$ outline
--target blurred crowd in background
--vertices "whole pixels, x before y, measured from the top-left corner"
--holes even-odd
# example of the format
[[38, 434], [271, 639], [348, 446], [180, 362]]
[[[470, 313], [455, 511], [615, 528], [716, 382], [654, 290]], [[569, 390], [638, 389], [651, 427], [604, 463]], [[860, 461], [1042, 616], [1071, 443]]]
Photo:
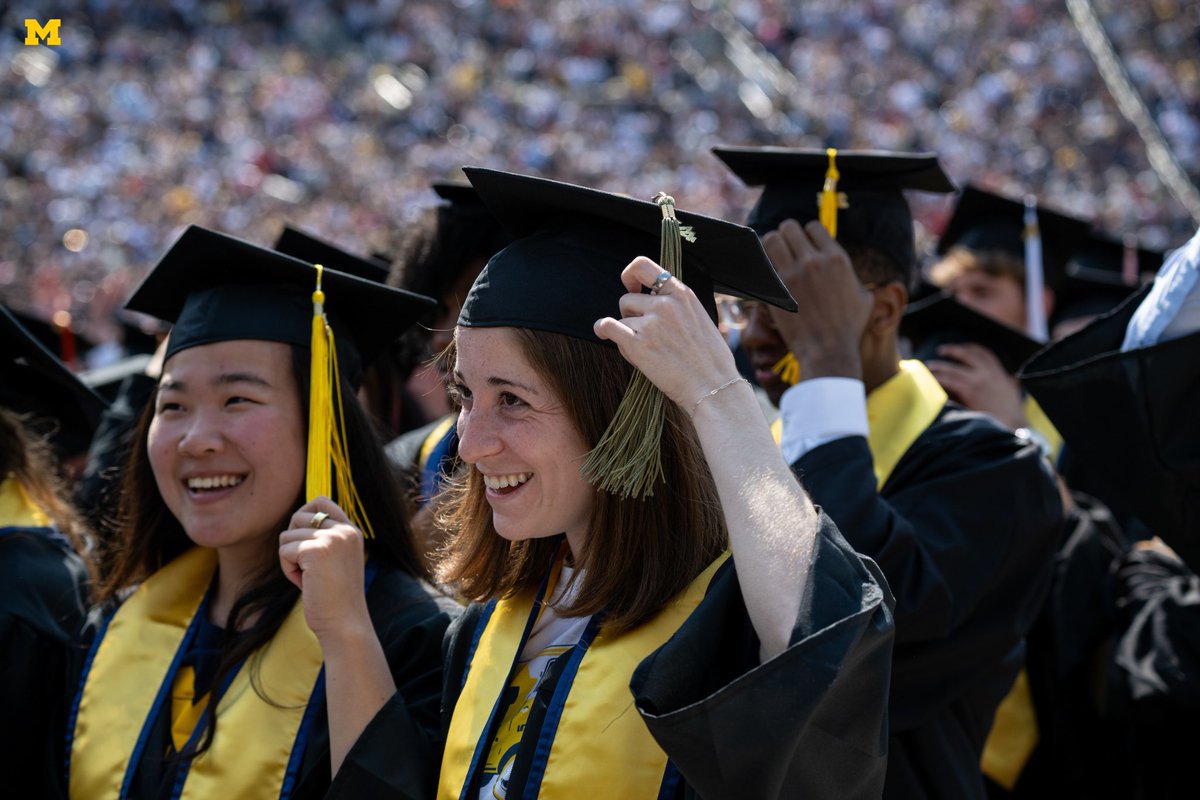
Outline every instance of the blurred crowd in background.
[[[742, 220], [752, 195], [707, 152], [716, 143], [935, 151], [955, 179], [1012, 194], [1035, 192], [1044, 203], [1096, 221], [1099, 227], [1161, 249], [1180, 245], [1196, 226], [1149, 165], [1144, 142], [1114, 103], [1064, 2], [1047, 0], [758, 0], [667, 2], [652, 0], [310, 2], [306, 0], [169, 1], [63, 0], [33, 9], [10, 3], [0, 20], [7, 31], [22, 31], [30, 13], [62, 18], [60, 47], [25, 47], [16, 32], [0, 42], [0, 300], [43, 316], [70, 310], [77, 328], [99, 342], [116, 338], [115, 311], [186, 223], [196, 223], [269, 244], [288, 221], [358, 252], [390, 253], [417, 209], [434, 201], [430, 182], [456, 178], [463, 163], [510, 169], [647, 197], [666, 189], [687, 209]], [[1193, 184], [1200, 175], [1200, 5], [1183, 0], [1091, 1], [1129, 76]], [[919, 228], [931, 237], [941, 230], [951, 198], [916, 201]]]

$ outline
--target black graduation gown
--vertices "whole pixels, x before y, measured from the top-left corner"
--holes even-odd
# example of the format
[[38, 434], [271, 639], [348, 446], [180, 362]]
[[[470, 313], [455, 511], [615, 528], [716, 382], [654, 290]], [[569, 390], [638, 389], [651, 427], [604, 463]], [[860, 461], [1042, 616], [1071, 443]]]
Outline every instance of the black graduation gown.
[[[386, 758], [362, 758], [352, 766], [364, 791], [359, 797], [368, 798], [396, 787], [404, 787], [398, 797], [431, 798], [435, 787], [438, 760], [435, 748], [442, 682], [441, 651], [444, 632], [457, 610], [453, 603], [433, 598], [424, 584], [396, 569], [381, 567], [367, 593], [368, 609], [397, 685], [398, 706], [395, 712], [409, 721], [407, 738], [395, 740]], [[170, 738], [170, 714], [159, 714], [148, 739], [143, 760], [131, 792], [131, 800], [161, 800], [169, 796], [173, 785], [160, 754], [166, 752]], [[292, 798], [296, 800], [311, 800], [324, 797], [331, 781], [327, 713], [323, 707], [315, 719]], [[237, 731], [222, 730], [219, 718], [216, 736], [240, 735]], [[240, 733], [252, 738], [252, 731]]]
[[[878, 798], [886, 766], [886, 697], [891, 658], [892, 624], [887, 587], [874, 564], [856, 556], [828, 519], [824, 517], [811, 583], [787, 650], [763, 665], [758, 662], [759, 643], [745, 609], [732, 560], [718, 569], [702, 602], [669, 641], [641, 662], [631, 677], [630, 690], [644, 722], [682, 776], [674, 798]], [[473, 604], [447, 632], [443, 739], [462, 685], [467, 658], [483, 607]], [[347, 765], [393, 754], [407, 725], [393, 699], [370, 724], [347, 759]], [[352, 781], [353, 771], [343, 767], [329, 797], [409, 797], [405, 794], [368, 794], [369, 785]]]
[[64, 538], [48, 528], [0, 528], [0, 774], [4, 774], [4, 793], [13, 792], [12, 797], [48, 798], [61, 795], [63, 782], [62, 762], [67, 712], [74, 688], [73, 677], [86, 654], [84, 634], [89, 591], [84, 564]]
[[1116, 581], [1117, 570], [1128, 549], [1128, 541], [1104, 504], [1076, 491], [1064, 530], [1063, 543], [1055, 557], [1051, 588], [1046, 602], [1027, 638], [1027, 671], [1038, 727], [1038, 742], [1011, 792], [988, 780], [989, 798], [1025, 798], [1068, 797], [1083, 798], [1132, 797], [1134, 789], [1131, 743], [1124, 705], [1113, 691], [1112, 656], [1118, 631]]
[[985, 795], [979, 760], [997, 706], [1010, 689], [1025, 657], [1024, 639], [1044, 599], [1063, 514], [1057, 486], [1037, 446], [1021, 440], [986, 416], [950, 403], [910, 446], [878, 492], [867, 439], [847, 436], [811, 450], [791, 466], [854, 548], [878, 562], [896, 598], [896, 639], [889, 710], [891, 730], [885, 797], [975, 799]]
[[1200, 332], [1150, 347], [1120, 352], [1128, 323], [1150, 288], [1150, 284], [1113, 311], [1035, 356], [1022, 370], [1021, 379], [1055, 425], [1076, 458], [1097, 465], [1095, 493], [1105, 501], [1125, 507], [1147, 524], [1151, 532], [1165, 539], [1193, 570], [1200, 570], [1200, 412]]

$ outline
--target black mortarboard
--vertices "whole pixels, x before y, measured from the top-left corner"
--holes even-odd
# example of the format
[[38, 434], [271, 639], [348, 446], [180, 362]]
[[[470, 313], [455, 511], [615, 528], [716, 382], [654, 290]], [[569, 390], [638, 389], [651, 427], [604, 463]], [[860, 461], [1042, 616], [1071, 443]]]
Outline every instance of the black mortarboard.
[[[659, 260], [663, 213], [655, 203], [560, 182], [470, 166], [464, 170], [483, 201], [516, 240], [491, 258], [463, 303], [458, 324], [469, 327], [522, 327], [557, 332], [600, 343], [593, 331], [593, 323], [604, 316], [621, 317], [617, 302], [626, 292], [619, 276], [623, 268], [638, 255]], [[682, 276], [715, 318], [714, 290], [763, 301], [794, 312], [797, 306], [771, 266], [755, 232], [744, 226], [677, 210], [678, 221], [693, 231], [694, 241], [682, 241]]]
[[100, 416], [106, 406], [104, 400], [80, 381], [73, 373], [6, 309], [0, 305], [0, 405], [16, 412], [55, 422], [58, 430], [51, 431], [51, 439], [62, 454], [68, 455], [86, 451]]
[[978, 312], [958, 302], [950, 292], [944, 292], [923, 299], [906, 307], [901, 321], [900, 334], [908, 339], [912, 345], [913, 357], [923, 361], [942, 358], [936, 351], [941, 345], [972, 342], [983, 346], [994, 352], [1009, 374], [1016, 374], [1020, 366], [1043, 346], [1021, 331]]
[[276, 241], [273, 250], [288, 255], [310, 264], [320, 264], [324, 267], [364, 279], [382, 283], [386, 281], [390, 270], [390, 262], [375, 256], [366, 258], [355, 255], [327, 241], [287, 225]]
[[[838, 174], [836, 189], [838, 195], [837, 238], [842, 242], [868, 246], [880, 250], [906, 272], [913, 270], [916, 264], [912, 214], [903, 193], [904, 189], [944, 194], [956, 188], [943, 170], [935, 154], [837, 150], [834, 161]], [[820, 218], [819, 201], [831, 159], [826, 149], [800, 149], [769, 147], [717, 147], [712, 150], [746, 185], [765, 187], [746, 223], [761, 235], [776, 229], [784, 221], [791, 218], [803, 224]]]
[[116, 400], [122, 383], [132, 375], [144, 375], [147, 366], [154, 357], [149, 353], [137, 353], [122, 358], [114, 363], [81, 372], [78, 376], [81, 381], [111, 404]]
[[[1024, 202], [986, 191], [974, 185], [967, 185], [962, 191], [951, 217], [938, 243], [937, 253], [943, 255], [956, 245], [977, 252], [997, 251], [1010, 255], [1025, 263], [1025, 207]], [[1061, 283], [1068, 260], [1074, 251], [1084, 240], [1090, 228], [1089, 222], [1048, 208], [1039, 204], [1037, 208], [1038, 228], [1041, 238], [1044, 283], [1054, 289]]]
[[[156, 265], [128, 302], [126, 307], [174, 323], [165, 359], [188, 347], [235, 339], [260, 339], [310, 347], [316, 270], [308, 262], [197, 226], [190, 226]], [[326, 314], [334, 332], [342, 372], [354, 383], [361, 368], [404, 331], [433, 300], [327, 268], [322, 277]]]
[[72, 362], [69, 366], [77, 366], [96, 345], [91, 339], [74, 330], [69, 313], [61, 311], [49, 318], [31, 311], [8, 307], [8, 311], [41, 345], [61, 360]]
[[446, 201], [450, 204], [469, 207], [483, 207], [483, 201], [473, 186], [468, 183], [446, 182], [434, 182], [431, 187], [441, 199]]
[[1152, 276], [1162, 264], [1163, 252], [1127, 244], [1101, 233], [1094, 233], [1085, 240], [1066, 265], [1064, 278], [1056, 293], [1055, 309], [1052, 318], [1054, 324], [1067, 320], [1085, 316], [1089, 317], [1108, 312], [1139, 288], [1144, 277]]

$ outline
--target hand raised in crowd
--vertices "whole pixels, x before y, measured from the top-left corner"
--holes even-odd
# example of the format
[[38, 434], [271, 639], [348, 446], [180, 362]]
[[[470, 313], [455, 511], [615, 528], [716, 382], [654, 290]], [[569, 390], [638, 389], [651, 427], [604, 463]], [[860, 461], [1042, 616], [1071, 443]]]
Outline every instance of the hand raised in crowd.
[[951, 397], [970, 409], [990, 414], [1007, 427], [1015, 430], [1028, 425], [1023, 409], [1022, 394], [1018, 380], [1007, 372], [992, 351], [975, 343], [943, 344], [936, 352], [946, 360], [932, 360], [926, 365]]
[[692, 290], [676, 278], [667, 279], [654, 295], [641, 293], [642, 287], [652, 288], [663, 269], [648, 257], [638, 257], [622, 271], [621, 280], [629, 292], [620, 299], [621, 320], [605, 317], [594, 323], [596, 336], [615, 342], [624, 357], [644, 374], [668, 397], [687, 410], [714, 388], [739, 377], [730, 348]]
[[867, 324], [873, 301], [871, 294], [861, 284], [846, 252], [819, 222], [814, 221], [802, 226], [793, 220], [786, 220], [778, 229], [767, 234], [762, 239], [764, 248], [780, 276], [799, 306], [798, 312], [793, 313], [774, 308], [769, 309], [773, 322], [800, 366], [801, 375], [805, 378], [836, 376], [861, 378], [860, 340]]
[[342, 634], [350, 630], [370, 629], [370, 621], [364, 593], [364, 555], [363, 534], [354, 526], [341, 508], [327, 497], [320, 496], [300, 507], [292, 516], [289, 527], [280, 536], [279, 559], [285, 575], [301, 589], [306, 621], [319, 639], [331, 634]]

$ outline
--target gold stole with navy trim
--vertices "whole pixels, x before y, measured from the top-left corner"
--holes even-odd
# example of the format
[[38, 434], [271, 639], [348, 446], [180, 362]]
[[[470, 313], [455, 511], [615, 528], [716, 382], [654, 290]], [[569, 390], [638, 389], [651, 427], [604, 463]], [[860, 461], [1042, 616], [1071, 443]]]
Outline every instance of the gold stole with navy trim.
[[[108, 624], [92, 656], [76, 711], [69, 769], [69, 796], [74, 800], [120, 797], [132, 759], [156, 713], [169, 713], [178, 654], [211, 581], [216, 564], [215, 550], [194, 547], [153, 574], [121, 605]], [[299, 599], [271, 641], [244, 663], [217, 704], [218, 731], [210, 749], [192, 761], [179, 798], [235, 797], [246, 800], [279, 799], [308, 706], [322, 670], [323, 656], [318, 641], [306, 624]], [[251, 683], [250, 672], [266, 697], [261, 697]]]
[[[602, 628], [585, 653], [573, 678], [553, 739], [538, 793], [538, 798], [575, 798], [587, 787], [604, 787], [604, 795], [632, 800], [656, 800], [669, 762], [640, 717], [629, 690], [629, 680], [638, 664], [666, 642], [694, 611], [705, 595], [714, 574], [729, 556], [728, 552], [719, 557], [650, 621], [615, 637], [608, 637]], [[464, 686], [454, 710], [443, 755], [438, 800], [458, 800], [473, 777], [470, 772], [482, 739], [490, 735], [489, 724], [524, 646], [532, 615], [537, 613], [538, 592], [530, 590], [497, 602], [484, 628], [469, 665]], [[483, 751], [492, 744], [482, 741]]]

